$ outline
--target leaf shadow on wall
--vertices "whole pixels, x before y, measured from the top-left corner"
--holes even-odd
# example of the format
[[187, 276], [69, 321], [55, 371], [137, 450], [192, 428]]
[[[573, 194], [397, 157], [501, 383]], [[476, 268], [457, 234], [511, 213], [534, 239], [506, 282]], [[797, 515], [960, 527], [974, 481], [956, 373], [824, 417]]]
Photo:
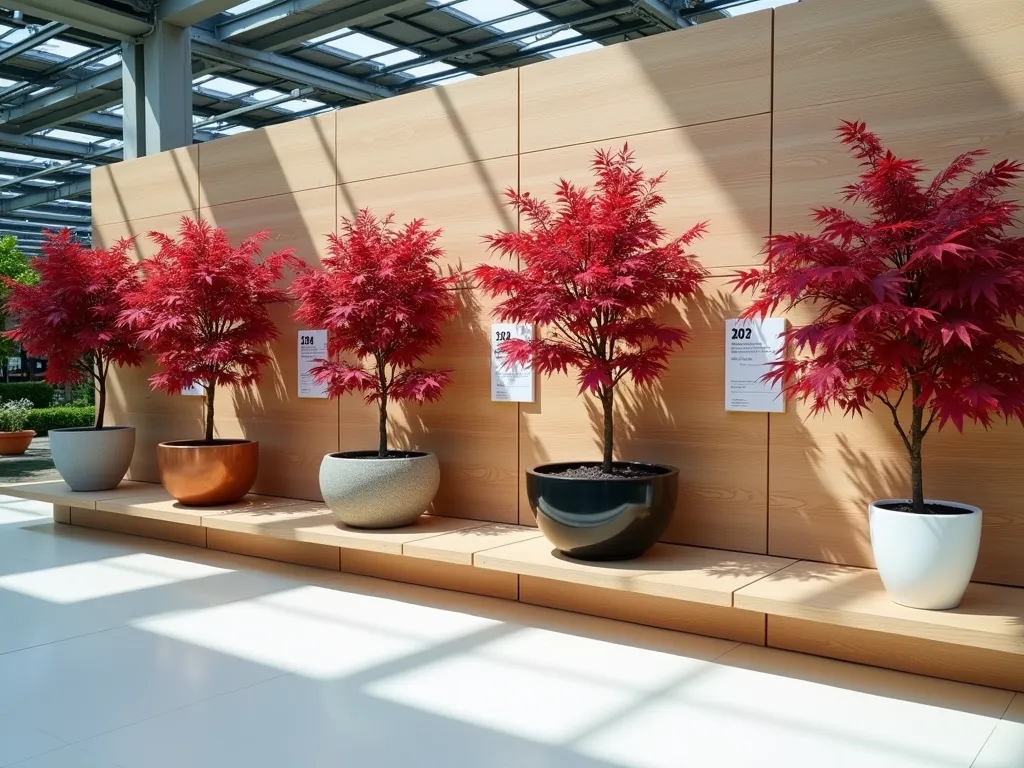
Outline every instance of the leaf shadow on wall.
[[426, 368], [450, 369], [451, 381], [440, 402], [421, 405], [406, 400], [389, 407], [389, 435], [392, 446], [405, 449], [427, 451], [435, 453], [441, 466], [441, 484], [431, 510], [435, 514], [510, 523], [516, 522], [516, 413], [513, 404], [491, 403], [488, 362], [490, 353], [489, 316], [476, 291], [464, 283], [455, 291], [459, 313], [443, 328], [444, 342], [421, 363]]

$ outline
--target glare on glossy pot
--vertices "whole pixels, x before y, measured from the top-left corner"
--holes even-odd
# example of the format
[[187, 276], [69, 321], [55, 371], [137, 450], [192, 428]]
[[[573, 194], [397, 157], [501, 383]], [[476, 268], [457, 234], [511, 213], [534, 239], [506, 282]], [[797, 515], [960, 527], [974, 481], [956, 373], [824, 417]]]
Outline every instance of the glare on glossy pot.
[[237, 502], [247, 494], [256, 480], [259, 462], [259, 447], [257, 441], [237, 440], [186, 440], [166, 442], [158, 445], [158, 464], [161, 481], [167, 491], [181, 503], [187, 506], [212, 506]]

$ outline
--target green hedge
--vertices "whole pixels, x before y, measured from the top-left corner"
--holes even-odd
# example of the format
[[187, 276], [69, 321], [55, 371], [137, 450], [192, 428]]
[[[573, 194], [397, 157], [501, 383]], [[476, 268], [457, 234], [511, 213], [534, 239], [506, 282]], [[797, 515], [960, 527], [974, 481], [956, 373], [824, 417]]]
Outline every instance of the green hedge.
[[48, 409], [53, 405], [55, 389], [52, 385], [45, 382], [18, 382], [4, 383], [0, 382], [0, 403], [17, 400], [24, 398], [30, 400], [36, 409]]
[[60, 407], [35, 409], [30, 412], [26, 429], [34, 430], [38, 436], [45, 436], [50, 429], [77, 427], [92, 427], [95, 420], [95, 409], [91, 407], [76, 407], [64, 406]]

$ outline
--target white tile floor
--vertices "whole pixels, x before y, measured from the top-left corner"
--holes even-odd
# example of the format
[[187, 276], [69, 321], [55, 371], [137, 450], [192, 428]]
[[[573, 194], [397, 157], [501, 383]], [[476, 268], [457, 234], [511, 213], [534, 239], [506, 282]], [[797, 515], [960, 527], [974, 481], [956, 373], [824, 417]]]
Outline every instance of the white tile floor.
[[705, 638], [682, 635], [497, 601], [330, 573], [52, 524], [45, 505], [0, 497], [0, 765], [33, 768], [353, 768], [743, 768], [1024, 768], [1024, 696]]

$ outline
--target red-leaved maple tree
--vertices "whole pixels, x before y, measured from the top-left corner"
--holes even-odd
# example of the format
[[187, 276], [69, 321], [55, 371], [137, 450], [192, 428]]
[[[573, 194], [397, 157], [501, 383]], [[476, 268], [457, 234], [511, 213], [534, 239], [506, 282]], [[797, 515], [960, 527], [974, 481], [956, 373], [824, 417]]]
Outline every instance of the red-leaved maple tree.
[[696, 294], [707, 273], [686, 248], [703, 234], [707, 224], [699, 223], [683, 235], [668, 240], [666, 230], [655, 221], [654, 212], [665, 202], [658, 190], [665, 175], [649, 176], [636, 165], [628, 145], [618, 152], [598, 151], [592, 164], [595, 180], [593, 191], [562, 179], [557, 185], [554, 206], [527, 193], [505, 192], [511, 206], [523, 216], [529, 228], [519, 232], [501, 232], [486, 238], [493, 253], [519, 259], [519, 269], [486, 264], [478, 266], [473, 272], [483, 290], [493, 297], [505, 297], [493, 312], [503, 322], [537, 325], [546, 330], [531, 341], [513, 340], [501, 344], [508, 364], [532, 365], [542, 375], [577, 369], [581, 394], [588, 392], [598, 397], [603, 409], [603, 473], [613, 473], [614, 398], [617, 385], [629, 376], [639, 388], [652, 385], [666, 369], [671, 349], [682, 346], [689, 336], [684, 329], [655, 321], [654, 314], [668, 302]]
[[[328, 354], [331, 359], [319, 360], [311, 372], [317, 382], [326, 386], [330, 398], [350, 392], [364, 392], [367, 403], [376, 402], [379, 410], [379, 458], [388, 457], [387, 403], [406, 399], [421, 403], [438, 400], [449, 381], [449, 371], [425, 369], [416, 365], [442, 340], [441, 326], [458, 312], [453, 289], [458, 278], [443, 276], [437, 262], [444, 252], [437, 246], [440, 230], [428, 230], [421, 218], [399, 228], [393, 227], [393, 215], [380, 219], [364, 208], [353, 220], [343, 219], [341, 234], [329, 236], [329, 255], [322, 260], [323, 270], [304, 270], [296, 279], [293, 287], [301, 303], [294, 316], [302, 323], [328, 330]], [[347, 352], [358, 359], [354, 362], [338, 359]]]
[[182, 217], [177, 239], [156, 231], [148, 235], [159, 248], [156, 254], [138, 264], [142, 279], [134, 290], [126, 292], [120, 320], [122, 326], [136, 332], [162, 369], [150, 378], [150, 387], [174, 395], [197, 383], [205, 390], [206, 414], [205, 441], [213, 441], [215, 387], [220, 386], [250, 387], [260, 381], [262, 367], [271, 361], [266, 345], [279, 335], [270, 313], [271, 305], [290, 300], [287, 292], [276, 287], [286, 267], [301, 265], [290, 250], [279, 251], [259, 261], [262, 245], [270, 235], [264, 230], [233, 246], [225, 232], [205, 221]]
[[913, 511], [925, 513], [921, 445], [930, 430], [951, 422], [961, 431], [966, 419], [988, 427], [994, 418], [1024, 418], [1024, 334], [1013, 324], [1024, 308], [1024, 240], [1010, 232], [1020, 206], [1002, 196], [1024, 169], [1018, 162], [1002, 161], [986, 170], [974, 170], [983, 150], [962, 154], [930, 181], [921, 181], [924, 169], [919, 161], [897, 157], [861, 122], [843, 122], [837, 133], [863, 168], [857, 182], [844, 188], [842, 200], [863, 206], [863, 217], [834, 206], [813, 210], [821, 233], [776, 235], [769, 238], [764, 266], [739, 273], [734, 285], [760, 294], [744, 314], [754, 318], [807, 303], [817, 312], [812, 322], [788, 329], [785, 339], [792, 357], [774, 365], [765, 380], [784, 383], [787, 394], [808, 399], [815, 414], [836, 406], [848, 414], [859, 414], [877, 400], [888, 410], [909, 456]]
[[136, 287], [134, 264], [128, 254], [132, 243], [122, 240], [109, 249], [89, 249], [77, 242], [67, 228], [56, 232], [47, 232], [42, 247], [43, 256], [32, 259], [29, 266], [40, 276], [37, 282], [28, 284], [12, 280], [6, 280], [9, 289], [8, 308], [20, 325], [5, 335], [21, 344], [31, 356], [48, 358], [46, 380], [59, 384], [93, 381], [97, 390], [96, 429], [104, 427], [108, 372], [111, 365], [139, 366], [143, 356], [134, 334], [118, 324], [122, 294]]

